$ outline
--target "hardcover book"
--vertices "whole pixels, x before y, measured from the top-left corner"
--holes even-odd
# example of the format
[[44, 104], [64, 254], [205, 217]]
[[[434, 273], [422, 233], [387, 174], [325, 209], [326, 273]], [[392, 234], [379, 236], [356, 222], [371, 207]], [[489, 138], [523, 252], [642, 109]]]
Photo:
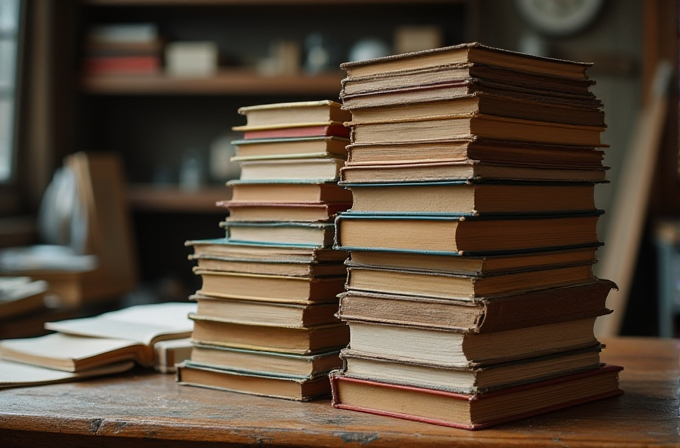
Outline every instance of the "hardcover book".
[[334, 203], [338, 202], [347, 203], [352, 202], [352, 193], [337, 185], [337, 182], [318, 183], [310, 182], [282, 181], [271, 182], [234, 180], [227, 183], [232, 189], [232, 200], [248, 202], [285, 203], [289, 202], [300, 203]]
[[193, 349], [191, 358], [193, 362], [204, 365], [229, 369], [239, 371], [276, 376], [316, 377], [326, 374], [331, 370], [340, 367], [342, 362], [338, 350], [310, 355], [301, 355], [269, 351], [242, 349], [229, 347], [208, 345], [196, 342]]
[[185, 361], [177, 367], [177, 382], [182, 385], [195, 386], [268, 397], [288, 399], [298, 401], [310, 401], [330, 394], [330, 385], [328, 377], [324, 376], [309, 379], [301, 378], [261, 375], [251, 373], [239, 372], [200, 365], [190, 361]]
[[500, 253], [514, 251], [518, 252], [545, 249], [570, 248], [595, 245], [599, 242], [596, 228], [599, 214], [577, 214], [561, 216], [486, 219], [466, 217], [439, 217], [415, 215], [372, 215], [345, 213], [336, 217], [336, 248], [346, 250], [355, 250], [412, 251], [422, 253], [433, 253], [454, 255], [463, 253], [478, 254]]
[[554, 287], [574, 285], [594, 282], [595, 278], [590, 265], [557, 267], [545, 269], [508, 272], [500, 274], [479, 276], [469, 275], [437, 273], [407, 269], [394, 270], [381, 267], [353, 266], [348, 267], [346, 290], [351, 291], [366, 291], [449, 299], [458, 299], [463, 300], [478, 297], [490, 297], [539, 290]]
[[622, 367], [607, 365], [595, 369], [537, 382], [478, 394], [462, 394], [433, 389], [419, 388], [348, 377], [337, 371], [330, 374], [333, 396], [332, 403], [334, 407], [471, 430], [479, 429], [553, 411], [583, 403], [623, 394], [618, 385], [618, 375]]
[[223, 207], [229, 209], [229, 215], [226, 221], [257, 221], [272, 222], [276, 221], [281, 222], [327, 222], [332, 220], [338, 212], [345, 211], [351, 207], [352, 203], [296, 203], [292, 202], [284, 203], [245, 202], [244, 201], [221, 201], [217, 203], [217, 207]]
[[340, 167], [344, 166], [345, 160], [336, 158], [302, 158], [300, 159], [289, 158], [277, 160], [252, 160], [240, 162], [241, 172], [241, 180], [261, 181], [296, 180], [311, 181], [319, 183], [338, 181]]
[[333, 137], [325, 137], [280, 138], [237, 140], [231, 142], [235, 147], [235, 156], [230, 160], [237, 161], [271, 158], [290, 157], [310, 157], [314, 158], [327, 157], [346, 158], [346, 147], [349, 143], [349, 138]]
[[305, 101], [264, 104], [240, 107], [238, 113], [245, 116], [247, 121], [247, 125], [234, 128], [234, 130], [246, 129], [256, 126], [271, 126], [275, 125], [286, 126], [330, 121], [337, 122], [347, 121], [351, 119], [351, 114], [341, 108], [341, 104], [337, 102], [329, 100], [323, 100], [319, 101]]
[[275, 325], [296, 328], [301, 328], [322, 325], [337, 324], [339, 320], [335, 316], [338, 309], [337, 303], [313, 303], [305, 304], [271, 301], [253, 301], [238, 299], [221, 298], [206, 296], [202, 294], [193, 294], [189, 298], [197, 303], [196, 314], [203, 315], [239, 323], [258, 325]]
[[333, 223], [311, 222], [260, 222], [224, 221], [220, 223], [226, 230], [227, 236], [230, 241], [238, 243], [248, 243], [269, 244], [331, 248], [335, 231]]
[[360, 61], [345, 62], [340, 65], [350, 78], [388, 73], [400, 74], [407, 70], [466, 63], [474, 63], [511, 69], [522, 72], [535, 73], [571, 79], [582, 80], [588, 79], [585, 71], [593, 64], [587, 63], [535, 56], [492, 47], [474, 42], [389, 56]]
[[463, 181], [449, 181], [447, 182], [432, 182], [380, 184], [343, 184], [353, 193], [352, 213], [384, 214], [414, 213], [438, 215], [455, 214], [476, 216], [490, 214], [535, 214], [595, 211], [594, 184], [590, 183], [555, 184], [541, 183], [523, 184], [501, 183], [476, 184]]
[[459, 330], [378, 323], [349, 319], [345, 316], [344, 321], [348, 324], [350, 331], [349, 348], [367, 355], [388, 357], [399, 360], [444, 365], [455, 367], [471, 367], [518, 360], [592, 346], [598, 343], [593, 331], [595, 317], [520, 328], [510, 330], [487, 333], [466, 333]]
[[450, 161], [399, 163], [376, 164], [370, 165], [349, 164], [340, 169], [340, 184], [352, 184], [365, 183], [369, 184], [407, 182], [468, 181], [472, 182], [489, 181], [532, 181], [575, 182], [579, 183], [588, 182], [606, 182], [606, 167], [601, 166], [581, 167], [568, 166], [560, 167], [556, 166], [497, 164], [487, 163], [474, 160], [456, 160]]
[[473, 137], [465, 139], [431, 140], [416, 142], [394, 142], [348, 145], [348, 165], [387, 164], [394, 163], [406, 164], [444, 162], [474, 162], [493, 165], [503, 165], [550, 168], [576, 169], [601, 168], [605, 152], [596, 148], [562, 145], [536, 144], [525, 142], [495, 140]]
[[230, 257], [240, 259], [246, 259], [255, 261], [290, 262], [301, 263], [312, 263], [334, 261], [344, 261], [347, 256], [347, 252], [320, 247], [283, 244], [271, 244], [261, 245], [250, 242], [237, 242], [231, 241], [227, 238], [211, 238], [198, 240], [187, 240], [184, 245], [192, 247], [195, 256], [207, 256]]
[[197, 269], [194, 272], [201, 277], [202, 285], [197, 293], [209, 296], [240, 299], [262, 301], [283, 301], [292, 303], [325, 302], [337, 302], [336, 295], [344, 290], [345, 275], [334, 277], [302, 277], [275, 275], [255, 274]]
[[435, 116], [429, 116], [411, 120], [403, 119], [373, 121], [369, 122], [356, 120], [348, 123], [351, 129], [350, 139], [352, 144], [360, 144], [390, 142], [408, 142], [438, 139], [455, 139], [476, 136], [493, 139], [524, 141], [533, 143], [558, 144], [591, 147], [603, 147], [600, 137], [605, 128], [597, 125], [592, 126], [545, 122], [480, 114], [443, 114]]
[[[577, 125], [605, 127], [604, 112], [597, 107], [581, 105], [581, 101], [572, 103], [565, 101], [537, 101], [532, 99], [516, 98], [505, 95], [494, 95], [484, 92], [476, 92], [453, 98], [427, 98], [421, 101], [418, 97], [403, 99], [399, 102], [384, 95], [367, 95], [362, 97], [364, 103], [360, 106], [349, 102], [344, 107], [351, 109], [353, 122], [362, 123], [391, 121], [416, 120], [439, 116], [454, 115], [490, 115], [511, 118]], [[438, 93], [436, 88], [431, 88], [428, 92]]]
[[386, 293], [350, 290], [340, 295], [340, 302], [337, 314], [340, 319], [398, 325], [445, 329], [467, 333], [490, 333], [602, 316], [611, 312], [606, 306], [606, 300], [609, 293], [615, 286], [612, 282], [605, 280], [597, 280], [596, 282], [490, 297], [450, 299], [434, 298], [416, 295], [407, 295], [403, 293]]
[[468, 394], [480, 394], [495, 390], [534, 382], [600, 367], [600, 357], [601, 345], [597, 344], [590, 347], [548, 355], [529, 358], [519, 361], [495, 364], [481, 367], [463, 368], [416, 362], [407, 362], [395, 360], [386, 357], [368, 356], [350, 349], [344, 349], [339, 353], [343, 363], [342, 375], [349, 377], [389, 383]]
[[336, 277], [346, 275], [346, 266], [341, 261], [333, 262], [322, 262], [261, 260], [257, 260], [250, 258], [243, 258], [223, 256], [205, 255], [195, 255], [188, 255], [189, 260], [196, 260], [196, 265], [199, 270], [216, 271], [222, 271], [249, 274], [258, 274], [280, 276], [311, 277]]
[[322, 353], [343, 348], [347, 345], [349, 332], [347, 326], [343, 324], [323, 325], [304, 328], [292, 328], [279, 326], [253, 325], [232, 322], [208, 316], [191, 314], [190, 318], [195, 322], [191, 340], [198, 343], [235, 348], [307, 355]]

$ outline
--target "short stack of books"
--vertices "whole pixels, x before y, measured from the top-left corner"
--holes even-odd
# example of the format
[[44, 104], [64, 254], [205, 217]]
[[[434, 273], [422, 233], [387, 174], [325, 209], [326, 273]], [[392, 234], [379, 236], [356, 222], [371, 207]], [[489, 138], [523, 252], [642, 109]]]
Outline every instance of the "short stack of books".
[[336, 248], [350, 252], [346, 292], [341, 295], [339, 317], [350, 327], [350, 343], [341, 353], [343, 367], [332, 372], [333, 406], [450, 426], [477, 429], [622, 393], [618, 386], [619, 367], [600, 364], [601, 345], [594, 333], [595, 319], [610, 312], [604, 304], [614, 283], [594, 277], [592, 268], [599, 245], [596, 226], [601, 211], [594, 206], [594, 185], [605, 180], [600, 134], [605, 128], [602, 105], [590, 91], [592, 82], [585, 73], [589, 64], [530, 56], [474, 43], [342, 64], [347, 73], [341, 94], [344, 109], [353, 113], [347, 164], [341, 171], [341, 184], [353, 193], [353, 207], [336, 218]]
[[227, 235], [222, 239], [187, 241], [194, 251], [190, 257], [196, 262], [195, 273], [201, 276], [202, 286], [192, 297], [197, 303], [192, 339], [195, 345], [190, 359], [178, 368], [178, 382], [260, 395], [306, 401], [330, 394], [329, 370], [340, 366], [339, 350], [348, 344], [348, 327], [337, 319], [338, 294], [344, 291], [347, 252], [333, 250], [335, 214], [351, 207], [351, 193], [338, 185], [339, 171], [345, 162], [348, 131], [342, 123], [352, 117], [336, 101], [311, 102], [271, 104], [240, 108], [239, 112], [247, 117], [247, 124], [233, 129], [244, 132], [244, 139], [233, 142], [237, 150], [234, 158], [241, 166], [241, 178], [230, 182], [233, 192], [232, 200], [217, 203], [228, 210], [228, 218], [222, 223]]
[[162, 67], [162, 55], [164, 43], [160, 36], [156, 25], [152, 23], [122, 23], [120, 24], [105, 24], [94, 26], [88, 31], [85, 42], [84, 55], [84, 69], [86, 74], [99, 75], [137, 75], [157, 73]]

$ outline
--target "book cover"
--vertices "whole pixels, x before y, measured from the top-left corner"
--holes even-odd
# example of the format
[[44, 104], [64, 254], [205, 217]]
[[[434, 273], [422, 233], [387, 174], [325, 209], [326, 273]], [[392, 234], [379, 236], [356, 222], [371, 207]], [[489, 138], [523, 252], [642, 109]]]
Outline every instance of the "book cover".
[[515, 361], [494, 364], [486, 366], [465, 368], [420, 362], [399, 360], [383, 356], [366, 355], [348, 348], [341, 350], [340, 357], [343, 361], [342, 372], [345, 376], [382, 382], [475, 395], [495, 390], [534, 382], [578, 372], [595, 369], [601, 366], [600, 355], [603, 346], [598, 344], [588, 347]]
[[351, 207], [352, 203], [296, 203], [292, 202], [284, 203], [248, 202], [231, 200], [233, 201], [221, 201], [216, 204], [219, 207], [223, 207], [229, 209], [229, 215], [226, 221], [259, 221], [270, 222], [274, 221], [283, 222], [327, 222], [332, 220], [338, 212], [345, 211]]
[[282, 301], [295, 303], [322, 302], [337, 302], [336, 295], [343, 291], [346, 275], [331, 277], [308, 277], [256, 274], [221, 271], [213, 271], [201, 269], [195, 269], [194, 274], [201, 276], [202, 286], [197, 292], [203, 295], [228, 298], [262, 301]]
[[0, 389], [46, 385], [77, 381], [95, 377], [115, 374], [127, 371], [134, 367], [135, 363], [131, 361], [127, 361], [111, 364], [107, 364], [103, 366], [74, 372], [59, 370], [4, 360], [0, 359]]
[[351, 130], [350, 137], [351, 143], [370, 143], [416, 141], [438, 139], [454, 139], [475, 136], [492, 139], [525, 141], [533, 143], [562, 144], [589, 147], [599, 147], [603, 146], [599, 135], [606, 129], [602, 126], [588, 126], [510, 118], [476, 113], [474, 114], [455, 114], [431, 116], [410, 120], [400, 119], [369, 122], [355, 121], [347, 123]]
[[346, 147], [349, 143], [349, 139], [340, 137], [330, 136], [322, 136], [320, 137], [278, 138], [236, 140], [231, 142], [235, 147], [235, 156], [230, 160], [237, 161], [285, 157], [297, 158], [308, 157], [328, 157], [345, 158], [347, 153]]
[[309, 260], [262, 260], [237, 256], [196, 255], [191, 253], [187, 259], [196, 261], [196, 267], [201, 270], [235, 272], [239, 273], [304, 277], [336, 277], [346, 275], [346, 267], [342, 261], [321, 262]]
[[337, 315], [340, 319], [399, 325], [411, 325], [421, 327], [455, 330], [465, 333], [490, 333], [602, 316], [612, 312], [606, 308], [606, 298], [615, 285], [611, 281], [599, 279], [597, 281], [574, 285], [491, 297], [448, 299], [426, 297], [419, 295], [407, 295], [400, 291], [393, 293], [349, 290], [339, 295], [340, 301]]
[[261, 181], [271, 181], [284, 180], [295, 181], [299, 180], [312, 181], [317, 183], [338, 181], [339, 176], [339, 170], [345, 165], [345, 160], [331, 157], [325, 158], [291, 158], [272, 160], [252, 160], [240, 162], [242, 180]]
[[262, 374], [272, 376], [310, 378], [326, 375], [330, 370], [340, 367], [342, 362], [338, 350], [309, 355], [302, 355], [268, 351], [244, 349], [221, 346], [217, 346], [195, 342], [191, 358], [192, 362], [199, 364], [249, 373]]
[[367, 76], [390, 72], [397, 73], [404, 70], [432, 67], [454, 64], [471, 63], [508, 68], [524, 72], [535, 73], [579, 80], [587, 79], [586, 70], [594, 64], [590, 63], [573, 61], [538, 56], [487, 46], [477, 42], [449, 46], [358, 61], [344, 62], [339, 66], [346, 71], [348, 77]]
[[298, 401], [309, 401], [330, 395], [330, 385], [328, 377], [324, 376], [311, 379], [304, 379], [239, 372], [199, 365], [190, 361], [186, 361], [177, 366], [176, 380], [181, 385], [202, 387], [233, 392], [243, 393], [274, 398], [280, 398]]
[[335, 182], [322, 182], [290, 180], [262, 181], [233, 180], [226, 184], [232, 188], [232, 200], [251, 202], [284, 203], [290, 202], [301, 203], [317, 203], [321, 202], [330, 203], [341, 202], [349, 204], [352, 200], [352, 194]]
[[578, 266], [555, 267], [539, 270], [526, 270], [481, 276], [438, 273], [408, 269], [387, 269], [380, 266], [349, 266], [347, 270], [347, 279], [346, 290], [377, 292], [449, 299], [470, 300], [481, 297], [492, 297], [544, 289], [554, 287], [567, 286], [595, 282], [592, 265], [581, 265]]
[[226, 220], [219, 224], [226, 229], [227, 238], [231, 241], [237, 243], [244, 242], [266, 244], [288, 245], [293, 246], [330, 248], [333, 243], [335, 229], [333, 223], [311, 222], [254, 222], [230, 221]]
[[596, 228], [600, 213], [541, 217], [540, 216], [495, 218], [455, 217], [408, 215], [379, 215], [355, 214], [348, 212], [339, 215], [336, 219], [336, 240], [333, 247], [344, 250], [374, 250], [457, 255], [466, 253], [479, 255], [540, 250], [583, 247], [599, 244]]
[[353, 198], [350, 212], [355, 213], [382, 214], [402, 214], [413, 213], [433, 215], [460, 214], [472, 216], [500, 214], [541, 214], [573, 212], [591, 212], [596, 210], [594, 195], [595, 184], [589, 183], [560, 184], [556, 183], [473, 183], [461, 181], [382, 183], [378, 184], [352, 183], [342, 183], [352, 192]]
[[231, 322], [209, 316], [191, 314], [190, 318], [194, 321], [194, 328], [191, 338], [195, 342], [211, 345], [252, 350], [281, 352], [302, 355], [311, 355], [341, 349], [347, 345], [349, 332], [347, 326], [343, 324], [323, 325], [304, 328], [296, 328], [279, 326], [246, 324]]
[[405, 163], [369, 164], [349, 164], [340, 169], [340, 185], [366, 183], [371, 184], [405, 182], [429, 182], [462, 180], [471, 182], [490, 181], [533, 181], [574, 182], [581, 183], [585, 182], [600, 183], [607, 181], [606, 176], [607, 167], [599, 166], [586, 167], [543, 165], [537, 164], [533, 166], [506, 164], [495, 164], [466, 159], [464, 160], [449, 160], [432, 162], [426, 161], [420, 161]]
[[247, 140], [252, 139], [296, 138], [297, 137], [310, 137], [333, 136], [345, 138], [349, 138], [350, 134], [349, 129], [341, 122], [324, 122], [322, 123], [308, 123], [285, 126], [238, 126], [231, 128], [235, 131], [243, 132], [243, 139]]
[[346, 252], [328, 248], [283, 244], [268, 244], [264, 245], [251, 242], [235, 242], [226, 238], [211, 238], [196, 240], [189, 240], [185, 242], [185, 246], [192, 247], [195, 255], [200, 256], [204, 255], [237, 258], [258, 261], [312, 263], [334, 261], [344, 261], [347, 256]]
[[[328, 122], [338, 122], [349, 121], [351, 118], [351, 114], [341, 108], [341, 104], [335, 101], [329, 100], [322, 100], [318, 101], [305, 101], [263, 104], [251, 106], [246, 106], [238, 108], [238, 113], [245, 116], [247, 121], [246, 129], [257, 126], [277, 126], [305, 125], [309, 123]], [[235, 127], [234, 130], [239, 130], [245, 127]]]
[[619, 395], [623, 393], [618, 384], [618, 375], [623, 367], [606, 365], [599, 368], [538, 382], [475, 395], [455, 393], [432, 389], [419, 388], [346, 377], [339, 371], [333, 371], [330, 375], [333, 396], [332, 405], [337, 408], [370, 413], [440, 425], [472, 430], [480, 429], [534, 416], [575, 405]]

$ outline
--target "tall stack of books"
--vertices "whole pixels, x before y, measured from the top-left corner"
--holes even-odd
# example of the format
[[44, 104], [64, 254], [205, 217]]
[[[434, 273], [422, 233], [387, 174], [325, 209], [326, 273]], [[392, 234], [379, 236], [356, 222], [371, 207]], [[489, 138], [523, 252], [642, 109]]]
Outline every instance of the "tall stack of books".
[[197, 303], [192, 338], [195, 344], [190, 360], [179, 367], [178, 379], [181, 383], [304, 401], [330, 394], [329, 370], [340, 366], [338, 351], [348, 344], [348, 329], [337, 317], [339, 294], [345, 289], [347, 252], [333, 250], [335, 214], [351, 207], [351, 193], [338, 185], [339, 171], [345, 162], [348, 131], [342, 123], [352, 117], [336, 101], [271, 104], [240, 108], [239, 112], [247, 117], [247, 124], [233, 129], [244, 132], [244, 138], [234, 142], [236, 154], [233, 160], [241, 165], [241, 178], [230, 182], [233, 192], [232, 200], [217, 203], [228, 210], [228, 218], [221, 223], [226, 230], [226, 238], [186, 242], [193, 247], [192, 259], [196, 260], [195, 273], [201, 276], [202, 286], [192, 297]]
[[473, 430], [621, 393], [618, 387], [619, 366], [605, 366], [600, 363], [601, 345], [594, 333], [595, 318], [610, 312], [604, 304], [614, 283], [594, 277], [592, 269], [599, 243], [596, 227], [600, 211], [595, 206], [594, 185], [606, 179], [600, 135], [605, 126], [601, 102], [589, 91], [593, 82], [585, 75], [589, 64], [530, 56], [474, 43], [342, 64], [347, 73], [341, 94], [344, 109], [352, 112], [350, 143], [340, 183], [353, 192], [353, 207], [336, 218], [336, 248], [350, 252], [346, 292], [341, 295], [339, 317], [350, 327], [350, 343], [341, 353], [343, 367], [332, 372], [333, 406]]

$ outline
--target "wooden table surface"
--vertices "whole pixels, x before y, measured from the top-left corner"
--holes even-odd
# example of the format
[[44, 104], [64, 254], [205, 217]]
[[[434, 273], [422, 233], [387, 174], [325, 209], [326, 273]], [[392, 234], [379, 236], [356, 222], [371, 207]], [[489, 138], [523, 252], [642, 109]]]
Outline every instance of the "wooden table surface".
[[680, 431], [678, 387], [680, 340], [641, 338], [614, 338], [603, 341], [608, 345], [602, 356], [603, 361], [624, 366], [620, 379], [624, 395], [488, 429], [473, 432], [331, 408], [328, 400], [306, 403], [301, 403], [177, 385], [173, 376], [138, 370], [122, 375], [74, 383], [4, 390], [0, 391], [0, 447], [165, 447], [241, 446], [248, 445], [330, 447], [438, 446], [509, 447], [542, 446], [577, 447], [680, 446]]

